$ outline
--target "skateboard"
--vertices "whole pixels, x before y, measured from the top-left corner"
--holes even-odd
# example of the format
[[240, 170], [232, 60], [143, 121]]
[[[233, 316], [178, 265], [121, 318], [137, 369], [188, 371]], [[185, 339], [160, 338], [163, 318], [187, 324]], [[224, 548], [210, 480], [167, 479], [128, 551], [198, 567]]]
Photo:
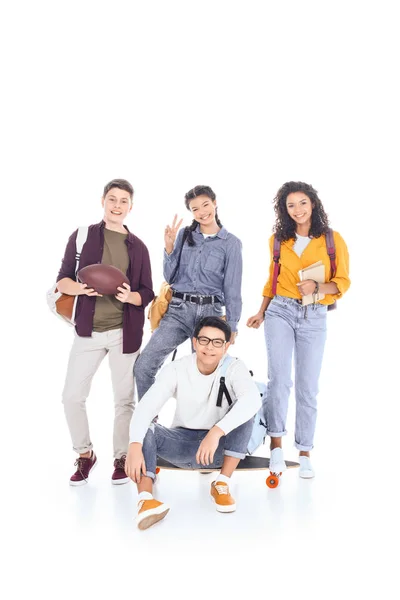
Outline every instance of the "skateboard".
[[[247, 456], [240, 461], [236, 469], [237, 470], [249, 471], [260, 470], [269, 470], [269, 458], [254, 456]], [[192, 471], [197, 470], [203, 473], [210, 473], [214, 471], [220, 471], [221, 467], [208, 469], [207, 467], [196, 469], [178, 467], [161, 458], [158, 457], [156, 473], [157, 474], [162, 470], [173, 470]], [[266, 480], [266, 485], [270, 488], [275, 488], [279, 486], [281, 473], [270, 473]], [[300, 466], [299, 463], [291, 461], [285, 461], [287, 469], [296, 468]]]

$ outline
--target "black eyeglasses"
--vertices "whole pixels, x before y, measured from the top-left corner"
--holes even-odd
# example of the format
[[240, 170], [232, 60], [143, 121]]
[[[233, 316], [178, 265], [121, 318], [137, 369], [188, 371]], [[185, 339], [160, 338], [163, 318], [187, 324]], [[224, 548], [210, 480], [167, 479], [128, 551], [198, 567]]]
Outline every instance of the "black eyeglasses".
[[211, 342], [213, 346], [217, 348], [221, 348], [226, 342], [225, 340], [218, 338], [212, 339], [205, 336], [199, 336], [201, 337], [197, 337], [197, 339], [200, 345], [204, 346], [208, 346], [210, 342]]

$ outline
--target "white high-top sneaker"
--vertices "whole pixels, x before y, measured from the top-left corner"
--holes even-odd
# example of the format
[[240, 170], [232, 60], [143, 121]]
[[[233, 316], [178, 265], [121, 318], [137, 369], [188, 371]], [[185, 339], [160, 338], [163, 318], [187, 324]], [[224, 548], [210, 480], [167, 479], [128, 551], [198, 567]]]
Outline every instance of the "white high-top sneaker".
[[269, 468], [271, 473], [275, 473], [278, 474], [284, 472], [286, 469], [286, 465], [284, 460], [283, 451], [281, 448], [276, 448], [271, 450], [270, 459], [270, 463]]

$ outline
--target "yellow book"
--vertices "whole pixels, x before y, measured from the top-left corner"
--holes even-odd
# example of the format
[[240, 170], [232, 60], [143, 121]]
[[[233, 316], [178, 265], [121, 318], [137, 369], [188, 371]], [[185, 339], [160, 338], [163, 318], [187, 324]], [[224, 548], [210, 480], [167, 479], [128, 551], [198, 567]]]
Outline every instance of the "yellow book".
[[[319, 261], [299, 271], [298, 274], [301, 282], [309, 279], [313, 280], [319, 283], [325, 283], [325, 267], [322, 262], [323, 261]], [[326, 296], [320, 292], [317, 295], [309, 294], [302, 297], [302, 305], [307, 305], [312, 304], [321, 300]]]

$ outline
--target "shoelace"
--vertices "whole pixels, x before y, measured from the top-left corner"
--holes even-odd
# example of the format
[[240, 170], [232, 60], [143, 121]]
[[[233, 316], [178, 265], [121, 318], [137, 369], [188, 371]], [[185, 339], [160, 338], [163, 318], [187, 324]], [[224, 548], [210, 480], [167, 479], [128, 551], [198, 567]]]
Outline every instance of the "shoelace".
[[227, 485], [215, 485], [215, 488], [219, 494], [229, 494], [229, 489]]
[[120, 469], [124, 470], [125, 468], [125, 461], [126, 457], [124, 456], [123, 455], [120, 459], [116, 459], [115, 463], [115, 467], [116, 469]]
[[85, 460], [90, 460], [90, 459], [82, 457], [77, 457], [79, 458], [75, 461], [74, 466], [77, 466], [77, 469], [85, 481], [87, 481], [87, 478], [82, 471], [82, 470], [84, 463]]

